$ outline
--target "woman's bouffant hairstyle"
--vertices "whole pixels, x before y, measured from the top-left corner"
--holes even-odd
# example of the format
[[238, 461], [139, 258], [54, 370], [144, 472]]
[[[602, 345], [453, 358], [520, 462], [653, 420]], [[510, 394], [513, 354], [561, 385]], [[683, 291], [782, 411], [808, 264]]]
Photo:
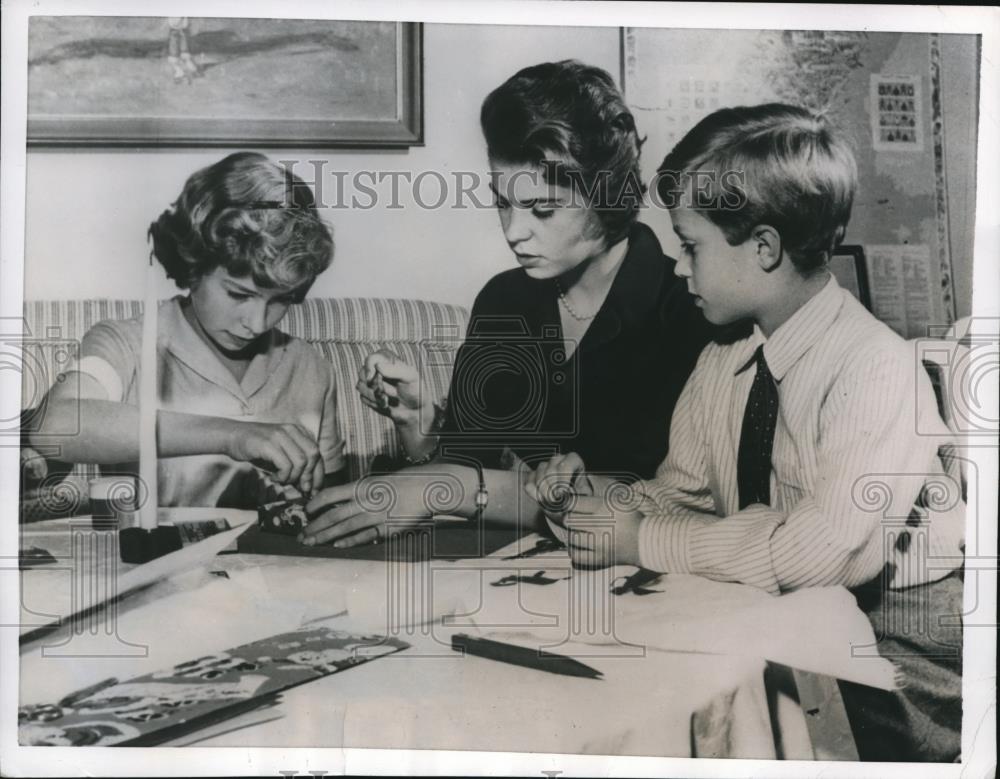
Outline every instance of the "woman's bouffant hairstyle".
[[554, 171], [559, 184], [571, 186], [575, 195], [582, 195], [585, 203], [594, 207], [609, 246], [624, 238], [637, 218], [645, 190], [639, 167], [641, 141], [638, 136], [633, 116], [609, 73], [602, 69], [571, 60], [536, 65], [521, 70], [487, 96], [481, 110], [481, 124], [491, 161], [540, 166], [547, 177]]
[[806, 276], [824, 265], [844, 237], [857, 185], [857, 166], [851, 150], [826, 119], [801, 107], [773, 103], [749, 107], [726, 108], [712, 113], [692, 128], [665, 158], [657, 173], [656, 190], [659, 198], [669, 209], [684, 202], [720, 228], [731, 246], [747, 241], [754, 227], [764, 224], [774, 227], [781, 236], [782, 245], [797, 269]]
[[302, 297], [314, 278], [329, 266], [332, 258], [333, 242], [331, 232], [318, 215], [311, 191], [300, 178], [260, 153], [238, 152], [192, 174], [188, 179], [177, 201], [150, 226], [148, 234], [152, 241], [152, 252], [178, 286], [187, 289], [220, 266], [235, 277], [251, 277], [258, 286], [269, 288], [296, 288]]

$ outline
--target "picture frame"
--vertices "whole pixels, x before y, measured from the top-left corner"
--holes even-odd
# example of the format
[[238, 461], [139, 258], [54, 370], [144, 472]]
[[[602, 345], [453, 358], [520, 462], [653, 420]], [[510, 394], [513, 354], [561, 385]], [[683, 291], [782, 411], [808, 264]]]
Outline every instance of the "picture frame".
[[832, 254], [829, 263], [831, 271], [836, 278], [840, 286], [852, 293], [869, 311], [873, 310], [868, 274], [867, 263], [863, 247], [859, 245], [841, 245], [836, 248]]
[[423, 145], [422, 24], [404, 22], [348, 22], [325, 20], [53, 16], [30, 19], [27, 140], [29, 147], [127, 147], [398, 148]]

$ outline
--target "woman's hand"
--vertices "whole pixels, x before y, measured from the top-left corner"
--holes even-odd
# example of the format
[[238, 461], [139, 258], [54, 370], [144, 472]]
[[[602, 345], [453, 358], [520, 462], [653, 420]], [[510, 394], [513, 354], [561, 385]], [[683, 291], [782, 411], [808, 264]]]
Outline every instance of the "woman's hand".
[[398, 426], [419, 426], [422, 409], [432, 409], [432, 400], [422, 398], [421, 381], [417, 369], [390, 352], [383, 350], [368, 355], [360, 371], [356, 388], [363, 403], [378, 413], [388, 417]]
[[587, 475], [582, 458], [576, 452], [563, 455], [556, 455], [539, 465], [524, 484], [524, 491], [534, 500], [539, 503], [546, 518], [562, 527], [566, 513], [571, 509], [577, 495], [594, 495], [594, 485]]
[[[454, 492], [458, 483], [451, 484], [439, 473], [420, 473], [412, 470], [394, 474], [369, 476], [354, 483], [341, 485], [320, 491], [306, 506], [307, 514], [313, 518], [299, 537], [300, 542], [309, 545], [331, 543], [339, 549], [369, 543], [377, 543], [409, 526], [422, 524], [430, 520], [435, 512], [428, 503], [434, 501], [434, 489], [439, 488]], [[387, 523], [391, 515], [392, 523]]]
[[324, 465], [317, 443], [304, 428], [296, 424], [282, 424], [234, 421], [229, 434], [225, 454], [238, 461], [248, 462], [269, 472], [277, 483], [295, 485], [307, 497], [322, 486], [324, 479]]

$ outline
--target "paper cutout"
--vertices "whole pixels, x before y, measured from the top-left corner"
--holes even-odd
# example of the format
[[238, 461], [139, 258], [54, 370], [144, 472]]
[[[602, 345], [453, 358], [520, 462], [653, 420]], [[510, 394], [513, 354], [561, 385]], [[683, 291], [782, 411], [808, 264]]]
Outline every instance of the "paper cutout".
[[323, 627], [297, 630], [177, 664], [171, 668], [124, 682], [111, 680], [65, 698], [57, 704], [28, 705], [18, 709], [19, 743], [30, 746], [93, 746], [157, 744], [270, 701], [275, 693], [409, 647], [408, 643], [375, 635], [358, 635]]
[[514, 574], [510, 574], [491, 582], [491, 586], [496, 587], [506, 587], [515, 585], [521, 583], [536, 585], [550, 585], [562, 580], [566, 580], [571, 577], [564, 577], [554, 578], [546, 576], [545, 570], [539, 570], [530, 576]]
[[558, 552], [565, 549], [565, 544], [558, 539], [546, 537], [537, 537], [534, 545], [516, 553], [502, 557], [503, 560], [511, 560], [527, 558], [535, 556]]

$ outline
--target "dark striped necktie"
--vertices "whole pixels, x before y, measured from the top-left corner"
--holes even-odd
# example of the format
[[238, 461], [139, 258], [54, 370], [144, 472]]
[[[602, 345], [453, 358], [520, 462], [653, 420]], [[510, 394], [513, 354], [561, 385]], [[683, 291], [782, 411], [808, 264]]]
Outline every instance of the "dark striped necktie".
[[755, 351], [756, 373], [745, 408], [737, 460], [737, 475], [740, 510], [753, 503], [770, 505], [770, 485], [771, 459], [778, 409], [778, 393], [776, 384], [764, 358], [763, 345]]

